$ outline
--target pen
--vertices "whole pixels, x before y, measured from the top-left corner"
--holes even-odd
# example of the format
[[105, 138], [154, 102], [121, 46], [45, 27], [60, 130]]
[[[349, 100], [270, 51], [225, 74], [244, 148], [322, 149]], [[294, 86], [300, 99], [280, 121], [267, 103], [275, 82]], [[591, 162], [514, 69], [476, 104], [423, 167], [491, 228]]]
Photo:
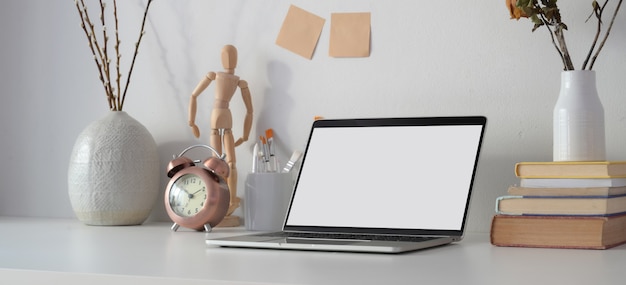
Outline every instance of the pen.
[[258, 157], [259, 149], [259, 144], [257, 143], [255, 143], [253, 148], [252, 157], [252, 167], [251, 172], [254, 173], [258, 172], [259, 171], [258, 167], [258, 163], [259, 155]]
[[267, 147], [269, 154], [269, 167], [268, 171], [271, 172], [276, 172], [278, 169], [277, 160], [275, 154], [275, 147], [273, 135], [273, 129], [270, 128], [265, 131], [267, 142]]
[[260, 138], [263, 149], [263, 159], [265, 167], [265, 172], [270, 171], [270, 166], [269, 151], [266, 138], [265, 137], [261, 135]]

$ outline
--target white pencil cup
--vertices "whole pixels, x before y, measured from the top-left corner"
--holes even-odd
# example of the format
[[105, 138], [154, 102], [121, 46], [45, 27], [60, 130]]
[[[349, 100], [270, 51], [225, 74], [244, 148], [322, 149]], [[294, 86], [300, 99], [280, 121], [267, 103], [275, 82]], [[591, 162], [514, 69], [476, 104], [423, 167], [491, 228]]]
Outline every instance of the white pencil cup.
[[246, 178], [245, 189], [244, 211], [245, 225], [246, 229], [252, 231], [276, 231], [281, 230], [290, 201], [293, 188], [293, 178], [291, 173], [249, 173]]

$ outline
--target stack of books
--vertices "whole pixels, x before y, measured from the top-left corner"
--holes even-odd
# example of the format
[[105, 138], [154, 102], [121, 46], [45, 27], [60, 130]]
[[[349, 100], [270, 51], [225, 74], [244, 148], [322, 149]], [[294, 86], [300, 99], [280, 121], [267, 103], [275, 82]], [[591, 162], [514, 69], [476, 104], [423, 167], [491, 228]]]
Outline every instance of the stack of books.
[[496, 202], [496, 214], [493, 218], [491, 228], [491, 244], [499, 246], [600, 249], [610, 248], [626, 242], [626, 161], [597, 161], [593, 162], [523, 162], [515, 164], [515, 172], [520, 181], [520, 186], [511, 186], [508, 190], [508, 195], [499, 197]]

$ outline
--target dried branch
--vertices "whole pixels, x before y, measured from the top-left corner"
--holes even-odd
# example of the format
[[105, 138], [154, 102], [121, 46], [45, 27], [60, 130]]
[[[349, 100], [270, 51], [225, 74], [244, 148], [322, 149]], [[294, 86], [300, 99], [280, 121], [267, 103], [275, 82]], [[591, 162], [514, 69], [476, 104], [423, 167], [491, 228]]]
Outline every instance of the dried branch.
[[592, 70], [594, 64], [600, 52], [607, 40], [614, 23], [616, 17], [621, 6], [623, 0], [619, 0], [619, 1], [615, 10], [612, 18], [608, 28], [605, 34], [605, 36], [603, 40], [598, 48], [591, 61], [589, 68], [589, 70]]
[[597, 5], [599, 4], [595, 0], [592, 2], [593, 10], [592, 12], [586, 21], [587, 22], [594, 14], [598, 21], [596, 31], [596, 33], [592, 42], [591, 48], [590, 48], [581, 68], [583, 70], [585, 70], [591, 56], [596, 46], [598, 40], [601, 33], [602, 19], [601, 21], [602, 15], [602, 13], [608, 2], [608, 0], [606, 0], [602, 6]]
[[[571, 60], [569, 57], [569, 53], [564, 53], [562, 50], [565, 45], [565, 50], [567, 51], [566, 45], [563, 43], [565, 42], [564, 37], [562, 33], [557, 34], [557, 32], [552, 30], [551, 26], [547, 19], [546, 19], [544, 15], [540, 15], [540, 19], [549, 32], [550, 37], [552, 42], [560, 57], [564, 66], [564, 69], [567, 69], [568, 65], [568, 61], [569, 62], [571, 66]], [[555, 40], [555, 35], [558, 35], [558, 39], [559, 44], [557, 44], [557, 40]]]
[[115, 27], [116, 45], [115, 43], [116, 59], [116, 67], [117, 77], [116, 81], [117, 85], [117, 106], [121, 106], [121, 100], [120, 102], [121, 93], [121, 89], [120, 85], [121, 80], [120, 63], [121, 56], [119, 48], [120, 44], [119, 35], [119, 28], [117, 12], [117, 7], [116, 0], [113, 1], [114, 5], [114, 11]]
[[142, 38], [145, 33], [145, 24], [147, 17], [149, 8], [152, 2], [152, 0], [148, 0], [146, 8], [143, 17], [140, 34], [139, 35], [138, 40], [135, 45], [135, 50], [129, 71], [125, 87], [123, 93], [120, 106], [119, 106], [121, 111], [122, 106], [123, 107], [126, 95], [127, 90], [129, 85], [131, 76], [134, 66], [136, 58], [138, 53], [138, 49]]
[[105, 83], [104, 75], [104, 71], [101, 63], [99, 59], [101, 55], [99, 52], [98, 42], [94, 34], [88, 31], [87, 26], [90, 26], [92, 32], [94, 30], [93, 25], [89, 19], [87, 9], [83, 1], [74, 0], [81, 20], [81, 26], [88, 40], [89, 46], [91, 51], [99, 73], [99, 78], [103, 84], [107, 98], [108, 103], [111, 110], [113, 108], [113, 104], [110, 92]]
[[[563, 64], [564, 70], [574, 70], [570, 55], [567, 46], [564, 34], [568, 27], [562, 22], [559, 9], [557, 5], [557, 0], [507, 0], [506, 4], [512, 19], [529, 18], [534, 24], [532, 31], [536, 30], [544, 24], [550, 32], [552, 42], [562, 60]], [[605, 43], [609, 35], [623, 0], [619, 0], [612, 19], [603, 39], [594, 54], [594, 51], [601, 33], [602, 20], [602, 16], [609, 0], [605, 0], [604, 4], [601, 7], [596, 0], [593, 0], [592, 4], [593, 8], [592, 14], [587, 18], [587, 22], [594, 14], [598, 21], [598, 25], [596, 30], [596, 34], [589, 51], [582, 65], [582, 69], [585, 70], [592, 54], [591, 62], [589, 66], [590, 71], [593, 67], [594, 63]]]
[[101, 0], [99, 1], [101, 10], [100, 17], [103, 33], [103, 53], [102, 51], [103, 59], [103, 65], [106, 83], [107, 87], [110, 92], [110, 100], [115, 100], [115, 96], [113, 87], [111, 86], [110, 73], [110, 61], [108, 57], [108, 38], [105, 20], [105, 10], [106, 4]]
[[559, 25], [556, 27], [554, 32], [556, 36], [563, 54], [562, 56], [564, 64], [564, 70], [574, 70], [574, 67], [567, 47], [564, 34], [563, 31], [563, 26]]
[[145, 24], [149, 8], [153, 0], [148, 0], [143, 17], [141, 28], [138, 40], [135, 45], [135, 49], [125, 86], [123, 92], [121, 88], [121, 76], [120, 67], [121, 55], [120, 50], [119, 27], [116, 0], [113, 0], [113, 12], [115, 23], [115, 39], [116, 67], [116, 87], [113, 87], [111, 80], [111, 73], [113, 72], [110, 67], [111, 61], [108, 53], [109, 37], [107, 31], [105, 18], [106, 4], [103, 0], [99, 0], [100, 6], [100, 20], [102, 27], [103, 43], [101, 45], [96, 35], [95, 27], [89, 16], [84, 0], [74, 0], [81, 20], [81, 26], [87, 38], [89, 45], [91, 51], [99, 73], [99, 78], [104, 87], [110, 109], [116, 111], [121, 111], [123, 106], [138, 52], [139, 46], [145, 32]]

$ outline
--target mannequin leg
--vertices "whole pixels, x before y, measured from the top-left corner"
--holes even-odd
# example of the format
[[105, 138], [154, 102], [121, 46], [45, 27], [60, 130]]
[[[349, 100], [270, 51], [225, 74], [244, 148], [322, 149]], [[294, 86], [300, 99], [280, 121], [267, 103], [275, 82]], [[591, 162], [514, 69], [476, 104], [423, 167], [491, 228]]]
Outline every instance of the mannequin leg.
[[237, 195], [237, 182], [238, 176], [236, 164], [236, 158], [235, 151], [234, 140], [231, 129], [224, 129], [224, 150], [226, 154], [226, 161], [230, 168], [230, 173], [227, 179], [227, 183], [229, 187], [230, 191], [230, 206], [227, 215], [231, 214], [238, 208], [240, 203], [240, 199]]
[[210, 146], [214, 148], [219, 154], [223, 153], [222, 148], [222, 141], [219, 130], [217, 129], [213, 129], [211, 130], [210, 139]]

